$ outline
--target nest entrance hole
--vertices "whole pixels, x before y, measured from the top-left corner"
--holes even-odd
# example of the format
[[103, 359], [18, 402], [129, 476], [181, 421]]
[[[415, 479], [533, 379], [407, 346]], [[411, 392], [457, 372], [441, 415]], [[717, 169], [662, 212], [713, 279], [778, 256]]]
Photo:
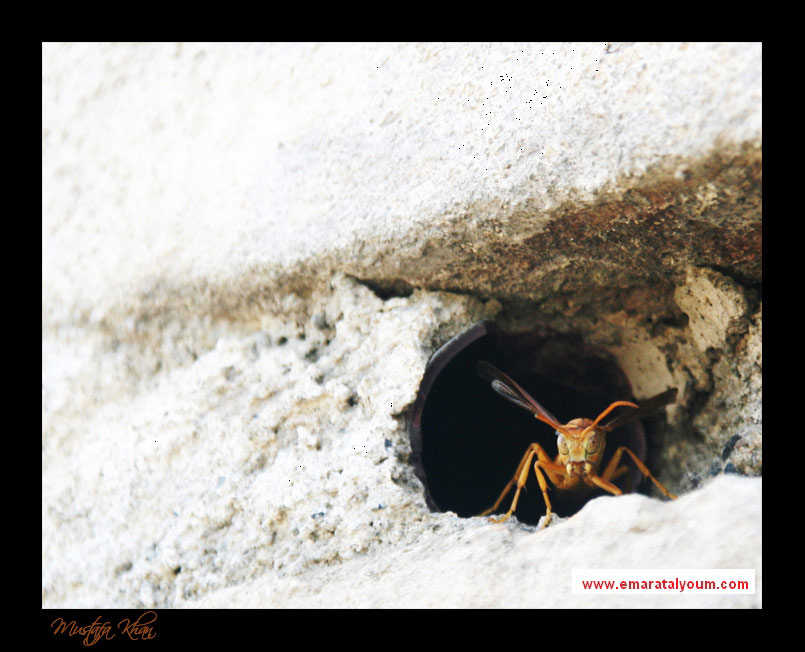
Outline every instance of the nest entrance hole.
[[[628, 379], [611, 356], [584, 343], [580, 337], [533, 332], [509, 333], [498, 331], [493, 322], [479, 322], [446, 344], [431, 358], [414, 408], [410, 431], [415, 471], [425, 487], [428, 504], [434, 511], [452, 511], [463, 517], [474, 516], [491, 507], [506, 484], [512, 477], [523, 454], [532, 442], [537, 442], [553, 457], [557, 452], [555, 432], [549, 426], [538, 421], [529, 413], [499, 396], [477, 373], [478, 360], [487, 360], [513, 378], [562, 423], [578, 417], [594, 418], [614, 400], [633, 400]], [[521, 523], [536, 524], [545, 512], [545, 504], [532, 468], [525, 490], [521, 494], [516, 514]], [[645, 438], [641, 424], [636, 422], [608, 434], [604, 465], [619, 445], [628, 445], [640, 458], [645, 458]], [[589, 499], [606, 493], [598, 489], [579, 502], [555, 492], [551, 486], [549, 494], [555, 514], [566, 516], [576, 513]], [[500, 505], [499, 513], [507, 512], [513, 497], [513, 490]], [[634, 468], [630, 480], [635, 488], [641, 481], [640, 473]]]

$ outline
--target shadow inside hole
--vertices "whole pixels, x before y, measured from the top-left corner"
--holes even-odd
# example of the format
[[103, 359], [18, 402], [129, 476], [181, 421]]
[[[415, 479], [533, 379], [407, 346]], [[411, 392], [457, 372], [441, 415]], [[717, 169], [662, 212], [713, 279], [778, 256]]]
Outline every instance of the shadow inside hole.
[[[492, 322], [481, 322], [447, 344], [431, 359], [414, 408], [411, 425], [412, 461], [418, 476], [425, 486], [429, 506], [436, 511], [454, 511], [462, 518], [477, 515], [492, 506], [515, 471], [525, 451], [532, 442], [538, 442], [553, 459], [557, 453], [556, 434], [549, 426], [536, 420], [530, 413], [502, 398], [477, 373], [478, 360], [487, 360], [512, 377], [563, 424], [577, 417], [594, 418], [614, 400], [632, 400], [629, 380], [610, 356], [583, 343], [578, 337], [549, 335], [534, 332], [510, 334], [496, 331]], [[646, 446], [643, 428], [638, 421], [608, 433], [602, 470], [619, 445], [629, 446], [641, 459], [645, 459]], [[545, 504], [533, 470], [533, 459], [526, 487], [519, 499], [516, 515], [521, 522], [536, 524], [545, 511]], [[577, 499], [569, 492], [557, 493], [549, 480], [549, 495], [554, 513], [565, 516], [575, 513], [590, 499], [608, 493], [597, 489]], [[632, 471], [616, 483], [625, 491], [641, 482], [642, 476], [630, 461], [626, 463]], [[496, 513], [506, 513], [515, 494], [513, 489], [501, 503]]]

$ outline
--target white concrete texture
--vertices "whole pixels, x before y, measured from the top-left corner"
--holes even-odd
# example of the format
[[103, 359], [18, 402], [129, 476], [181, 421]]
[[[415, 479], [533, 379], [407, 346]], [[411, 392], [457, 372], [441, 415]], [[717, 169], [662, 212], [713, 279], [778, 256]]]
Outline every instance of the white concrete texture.
[[[722, 421], [705, 409], [696, 424], [721, 444], [743, 423], [735, 465], [754, 476], [761, 466], [762, 311], [745, 287], [696, 260], [664, 254], [662, 264], [674, 274], [665, 295], [688, 319], [669, 334], [656, 335], [631, 312], [608, 308], [587, 323], [559, 293], [576, 291], [572, 256], [544, 259], [544, 268], [513, 261], [500, 273], [483, 274], [498, 248], [518, 256], [564, 206], [591, 206], [602, 197], [620, 197], [632, 182], [661, 171], [680, 181], [716, 151], [759, 153], [762, 147], [762, 48], [760, 44], [47, 44], [43, 44], [42, 441], [42, 607], [706, 607], [762, 607], [761, 479], [721, 475], [695, 489], [684, 475], [673, 476], [686, 492], [674, 503], [636, 495], [601, 499], [544, 530], [429, 512], [410, 464], [405, 417], [432, 351], [471, 322], [500, 315], [505, 298], [542, 301], [560, 329], [573, 324], [619, 359], [641, 398], [672, 383], [688, 387], [679, 409], [689, 409], [693, 391], [707, 391], [733, 411]], [[570, 593], [570, 572], [582, 567], [756, 568], [757, 594], [750, 596], [577, 596]], [[728, 187], [708, 182], [691, 189], [685, 203], [720, 222]], [[758, 269], [751, 247], [711, 263], [723, 271], [734, 261], [741, 279]], [[654, 272], [625, 266], [605, 252], [600, 265], [616, 278], [649, 279]], [[406, 289], [384, 300], [355, 278]], [[667, 363], [672, 340], [681, 362]], [[591, 297], [606, 283], [595, 276]]]

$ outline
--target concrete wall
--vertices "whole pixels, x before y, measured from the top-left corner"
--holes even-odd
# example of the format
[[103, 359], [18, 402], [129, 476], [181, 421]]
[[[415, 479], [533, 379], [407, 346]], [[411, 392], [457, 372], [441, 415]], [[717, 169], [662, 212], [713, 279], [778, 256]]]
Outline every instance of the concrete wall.
[[[761, 606], [762, 338], [762, 48], [760, 44], [450, 44], [269, 44], [43, 45], [43, 606], [526, 606], [587, 604], [570, 592], [569, 575], [582, 553], [598, 567], [756, 568], [758, 590], [754, 596], [602, 597], [605, 606]], [[680, 388], [680, 404], [669, 411], [671, 433], [655, 456], [659, 474], [681, 498], [671, 503], [636, 495], [595, 500], [574, 517], [543, 530], [429, 512], [412, 469], [406, 421], [429, 356], [449, 337], [483, 317], [509, 329], [571, 334], [608, 352], [628, 375], [638, 400], [671, 385]]]

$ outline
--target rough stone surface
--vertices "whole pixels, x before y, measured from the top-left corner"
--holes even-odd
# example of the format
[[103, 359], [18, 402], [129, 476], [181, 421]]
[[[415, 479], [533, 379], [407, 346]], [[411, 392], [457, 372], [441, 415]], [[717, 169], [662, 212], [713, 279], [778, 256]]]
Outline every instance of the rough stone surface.
[[[762, 606], [761, 479], [762, 470], [762, 47], [758, 44], [587, 44], [43, 45], [42, 603], [44, 607], [237, 606]], [[672, 503], [635, 495], [591, 501], [578, 515], [543, 530], [429, 512], [410, 466], [406, 419], [430, 354], [449, 337], [483, 318], [496, 318], [503, 328], [575, 335], [618, 360], [639, 399], [674, 385], [681, 390], [666, 433], [653, 441], [649, 460], [680, 499]], [[571, 595], [570, 574], [581, 558], [602, 566], [756, 568], [755, 596], [595, 597]]]
[[[278, 583], [267, 577], [246, 588], [234, 587], [200, 600], [198, 605], [211, 608], [263, 606], [280, 607], [527, 608], [726, 608], [762, 606], [761, 511], [761, 480], [722, 476], [707, 487], [669, 504], [637, 495], [596, 499], [571, 519], [557, 519], [557, 523], [544, 530], [522, 526], [513, 520], [496, 526], [483, 519], [462, 519], [449, 515], [432, 516], [420, 525], [417, 536], [398, 546], [376, 549], [352, 563], [321, 567], [309, 576], [285, 578]], [[585, 568], [688, 568], [755, 568], [756, 595], [580, 595], [571, 593], [571, 570]], [[736, 509], [731, 518], [725, 521], [720, 509]]]

